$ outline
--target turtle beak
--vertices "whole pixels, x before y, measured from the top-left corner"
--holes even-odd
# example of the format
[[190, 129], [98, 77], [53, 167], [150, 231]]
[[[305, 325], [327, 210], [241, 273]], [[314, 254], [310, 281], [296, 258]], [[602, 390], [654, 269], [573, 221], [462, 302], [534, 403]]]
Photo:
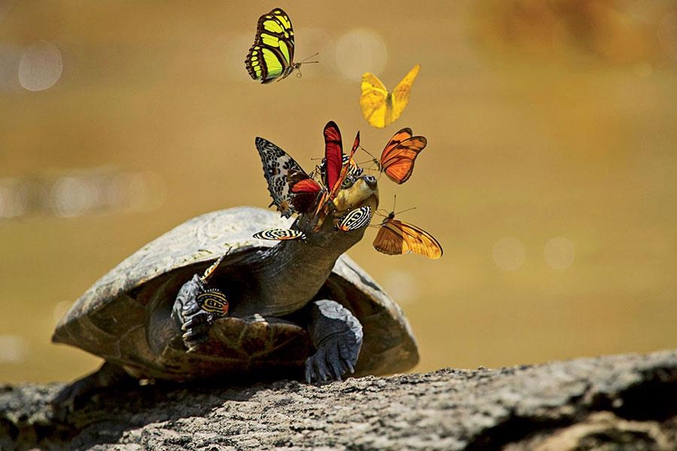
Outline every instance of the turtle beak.
[[374, 176], [368, 175], [363, 177], [365, 178], [364, 179], [367, 184], [372, 190], [376, 190], [377, 186], [377, 180]]

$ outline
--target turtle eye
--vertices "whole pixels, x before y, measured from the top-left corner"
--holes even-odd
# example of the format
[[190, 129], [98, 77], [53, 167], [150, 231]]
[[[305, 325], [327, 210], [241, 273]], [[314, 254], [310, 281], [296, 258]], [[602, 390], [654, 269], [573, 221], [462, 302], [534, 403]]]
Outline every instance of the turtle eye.
[[340, 187], [343, 189], [347, 189], [353, 186], [355, 182], [355, 178], [351, 176], [348, 176], [343, 182], [342, 186]]

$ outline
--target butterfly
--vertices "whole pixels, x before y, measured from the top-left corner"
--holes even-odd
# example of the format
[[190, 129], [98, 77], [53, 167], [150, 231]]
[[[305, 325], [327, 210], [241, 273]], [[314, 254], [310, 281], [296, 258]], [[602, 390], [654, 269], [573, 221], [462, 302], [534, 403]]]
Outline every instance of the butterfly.
[[324, 176], [325, 185], [329, 191], [330, 198], [334, 199], [342, 187], [348, 175], [360, 173], [359, 169], [354, 161], [353, 157], [360, 143], [360, 134], [358, 130], [350, 154], [346, 155], [343, 154], [342, 141], [340, 130], [335, 122], [331, 121], [326, 124], [323, 132], [325, 140], [325, 167]]
[[223, 293], [217, 289], [208, 289], [201, 293], [196, 297], [196, 301], [201, 310], [219, 317], [223, 317], [227, 315], [229, 310], [229, 303]]
[[336, 227], [342, 231], [347, 232], [359, 229], [368, 225], [371, 219], [372, 215], [371, 207], [366, 205], [359, 208], [352, 210], [344, 215], [339, 221]]
[[304, 233], [298, 230], [286, 229], [275, 228], [271, 228], [253, 234], [253, 237], [257, 239], [272, 240], [284, 241], [288, 240], [301, 239], [305, 239], [306, 237]]
[[[227, 316], [229, 309], [229, 304], [225, 295], [220, 290], [213, 288], [204, 291], [197, 296], [196, 301], [201, 310], [219, 317]], [[208, 283], [209, 279], [213, 276], [217, 268], [222, 262], [226, 256], [230, 253], [230, 249], [220, 257], [209, 267], [204, 272], [200, 279], [204, 284]]]
[[374, 248], [378, 251], [390, 255], [398, 255], [408, 253], [414, 253], [425, 256], [430, 259], [437, 259], [441, 257], [443, 253], [440, 243], [431, 235], [419, 227], [394, 219], [395, 213], [391, 212], [382, 222], [373, 243]]
[[294, 33], [291, 21], [288, 15], [281, 8], [275, 8], [271, 12], [260, 17], [258, 21], [254, 43], [250, 49], [245, 60], [245, 64], [251, 78], [255, 80], [261, 80], [262, 85], [277, 80], [282, 80], [291, 74], [295, 69], [299, 69], [302, 63], [293, 62], [294, 54]]
[[381, 155], [380, 160], [373, 159], [381, 172], [385, 172], [389, 179], [398, 184], [402, 184], [410, 178], [413, 172], [415, 160], [418, 155], [427, 145], [427, 139], [422, 136], [412, 136], [412, 130], [409, 128], [403, 128], [396, 133], [389, 141], [386, 145]]
[[306, 213], [313, 210], [319, 194], [323, 188], [319, 183], [310, 177], [294, 159], [281, 148], [261, 137], [256, 137], [255, 143], [263, 165], [264, 174], [267, 180], [269, 193], [273, 199], [271, 205], [275, 205], [284, 217], [289, 217], [295, 213]]
[[390, 124], [399, 118], [407, 105], [412, 85], [418, 74], [421, 66], [417, 64], [410, 71], [396, 86], [391, 93], [387, 89], [383, 84], [373, 73], [364, 73], [362, 77], [360, 104], [363, 116], [371, 125], [378, 128], [382, 128]]
[[354, 166], [349, 162], [353, 161], [354, 154], [359, 146], [360, 140], [360, 133], [358, 131], [348, 158], [348, 163], [344, 165], [344, 159], [340, 129], [334, 121], [330, 121], [325, 126], [323, 131], [325, 142], [325, 147], [324, 170], [322, 174], [324, 185], [326, 189], [323, 193], [318, 204], [315, 214], [317, 215], [329, 202], [334, 200], [346, 181], [351, 170]]

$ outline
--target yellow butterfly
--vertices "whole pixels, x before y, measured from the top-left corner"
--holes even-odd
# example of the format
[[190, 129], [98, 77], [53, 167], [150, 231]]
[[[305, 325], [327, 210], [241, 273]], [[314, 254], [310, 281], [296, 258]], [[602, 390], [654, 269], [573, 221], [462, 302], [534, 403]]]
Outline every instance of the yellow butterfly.
[[399, 118], [407, 105], [412, 85], [418, 74], [421, 66], [417, 64], [410, 71], [396, 86], [392, 92], [388, 92], [387, 88], [383, 84], [373, 73], [363, 73], [361, 87], [362, 93], [360, 99], [360, 104], [363, 116], [371, 125], [378, 128], [382, 128], [390, 124]]

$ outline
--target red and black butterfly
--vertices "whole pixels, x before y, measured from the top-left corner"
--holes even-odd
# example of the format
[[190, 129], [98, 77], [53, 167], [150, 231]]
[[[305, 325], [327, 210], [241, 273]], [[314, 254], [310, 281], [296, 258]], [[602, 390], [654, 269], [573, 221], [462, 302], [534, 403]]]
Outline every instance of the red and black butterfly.
[[316, 210], [316, 214], [320, 212], [330, 201], [333, 201], [351, 172], [359, 169], [355, 163], [353, 157], [360, 143], [360, 134], [358, 130], [350, 153], [347, 157], [347, 161], [344, 165], [344, 157], [340, 130], [335, 122], [331, 121], [326, 124], [323, 132], [325, 141], [325, 156], [323, 164], [324, 170], [322, 171], [323, 179], [326, 188], [321, 197]]

